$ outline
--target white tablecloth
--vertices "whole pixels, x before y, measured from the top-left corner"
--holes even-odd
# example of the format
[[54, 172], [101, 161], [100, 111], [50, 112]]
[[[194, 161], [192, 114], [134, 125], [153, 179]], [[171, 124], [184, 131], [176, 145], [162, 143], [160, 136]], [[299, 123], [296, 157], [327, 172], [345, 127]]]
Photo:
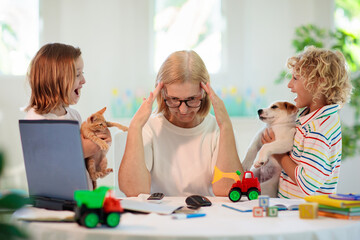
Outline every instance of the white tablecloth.
[[[272, 217], [254, 218], [251, 213], [242, 213], [221, 206], [222, 203], [231, 202], [226, 198], [209, 198], [214, 204], [210, 207], [203, 207], [201, 211], [207, 214], [204, 217], [180, 220], [172, 219], [170, 215], [146, 214], [148, 215], [127, 213], [123, 214], [119, 226], [115, 228], [108, 228], [103, 226], [93, 229], [88, 229], [79, 226], [75, 223], [68, 223], [54, 222], [50, 223], [38, 222], [19, 222], [20, 226], [25, 226], [30, 232], [34, 239], [72, 239], [76, 240], [91, 239], [99, 239], [103, 240], [110, 239], [118, 240], [123, 239], [234, 239], [297, 239], [301, 240], [310, 239], [343, 239], [360, 240], [360, 221], [335, 219], [321, 217], [317, 219], [311, 220], [300, 219], [298, 211], [280, 211], [277, 217]], [[164, 203], [168, 202], [184, 204], [184, 198], [165, 198]]]

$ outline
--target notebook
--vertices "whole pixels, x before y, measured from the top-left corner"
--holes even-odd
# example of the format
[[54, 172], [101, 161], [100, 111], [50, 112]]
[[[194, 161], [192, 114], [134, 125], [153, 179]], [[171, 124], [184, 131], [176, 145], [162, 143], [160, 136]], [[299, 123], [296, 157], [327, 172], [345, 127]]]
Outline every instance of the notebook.
[[19, 126], [29, 193], [30, 197], [34, 200], [34, 206], [39, 207], [56, 210], [73, 210], [75, 203], [73, 196], [75, 190], [82, 189], [89, 190], [86, 172], [85, 162], [83, 156], [79, 124], [77, 121], [71, 120], [19, 120]]
[[360, 200], [346, 200], [331, 198], [331, 196], [329, 195], [314, 195], [312, 196], [308, 196], [304, 197], [305, 200], [309, 202], [316, 202], [323, 205], [331, 206], [341, 208], [360, 207]]
[[[274, 198], [270, 198], [269, 202], [269, 206], [277, 206], [279, 211], [284, 210], [298, 210], [299, 208], [299, 204], [306, 202], [302, 199], [286, 199]], [[259, 200], [257, 199], [255, 200], [245, 201], [226, 203], [221, 206], [241, 212], [252, 212], [254, 207], [260, 206], [259, 205]]]

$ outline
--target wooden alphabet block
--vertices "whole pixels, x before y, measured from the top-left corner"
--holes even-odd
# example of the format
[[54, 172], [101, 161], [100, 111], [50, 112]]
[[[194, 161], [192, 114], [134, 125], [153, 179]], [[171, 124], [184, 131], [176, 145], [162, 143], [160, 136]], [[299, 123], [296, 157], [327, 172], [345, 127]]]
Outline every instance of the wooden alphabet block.
[[318, 217], [318, 203], [314, 203], [310, 202], [312, 203], [304, 203], [299, 205], [299, 217], [302, 219], [314, 219]]
[[267, 209], [265, 208], [269, 207], [269, 203], [270, 199], [269, 196], [265, 195], [260, 195], [259, 198], [259, 206], [263, 208], [263, 209]]
[[270, 207], [269, 206], [266, 210], [266, 216], [271, 217], [277, 217], [278, 215], [278, 207], [274, 206]]
[[263, 217], [263, 215], [264, 209], [261, 207], [253, 207], [253, 217]]

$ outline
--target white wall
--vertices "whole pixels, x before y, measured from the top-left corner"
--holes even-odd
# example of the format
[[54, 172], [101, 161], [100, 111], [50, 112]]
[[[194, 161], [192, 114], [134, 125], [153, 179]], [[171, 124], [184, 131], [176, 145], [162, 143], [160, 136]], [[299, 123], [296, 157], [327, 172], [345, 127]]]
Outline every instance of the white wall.
[[[84, 119], [89, 115], [104, 106], [110, 106], [110, 95], [112, 87], [125, 88], [136, 88], [140, 86], [151, 89], [154, 84], [155, 75], [151, 72], [150, 57], [153, 50], [151, 44], [151, 0], [76, 0], [40, 0], [40, 10], [43, 28], [41, 36], [41, 45], [50, 42], [61, 42], [79, 46], [82, 50], [85, 63], [85, 76], [87, 82], [83, 89], [81, 100], [75, 107], [80, 113]], [[275, 85], [274, 80], [283, 68], [287, 58], [293, 54], [291, 46], [295, 27], [304, 24], [313, 23], [321, 27], [331, 28], [333, 24], [333, 0], [223, 0], [224, 13], [227, 17], [227, 32], [224, 42], [227, 47], [224, 60], [226, 67], [220, 74], [212, 76], [212, 83], [214, 87], [232, 85], [245, 86], [247, 81], [266, 86], [270, 93], [269, 100], [283, 99], [291, 101], [293, 97], [287, 89], [286, 84]], [[29, 90], [26, 86], [24, 77], [12, 78], [0, 76], [0, 109], [4, 114], [3, 120], [0, 124], [0, 143], [8, 152], [9, 167], [22, 166], [22, 156], [17, 121], [23, 114], [18, 111], [19, 107], [26, 105], [29, 95]], [[233, 119], [238, 141], [240, 155], [242, 158], [253, 135], [261, 124], [247, 119]], [[349, 159], [343, 163], [339, 189], [345, 192], [360, 192], [360, 187], [352, 183], [352, 176], [359, 176], [354, 171], [353, 165], [360, 161]], [[6, 181], [7, 186], [27, 188], [24, 179], [24, 172], [18, 174], [15, 170], [10, 175], [22, 176], [17, 183], [3, 178], [0, 184], [1, 188]], [[130, 119], [115, 119], [123, 123], [128, 123]], [[112, 179], [107, 178], [103, 183], [112, 183]], [[112, 159], [112, 148], [108, 156]], [[112, 120], [110, 115], [108, 112], [107, 119]]]

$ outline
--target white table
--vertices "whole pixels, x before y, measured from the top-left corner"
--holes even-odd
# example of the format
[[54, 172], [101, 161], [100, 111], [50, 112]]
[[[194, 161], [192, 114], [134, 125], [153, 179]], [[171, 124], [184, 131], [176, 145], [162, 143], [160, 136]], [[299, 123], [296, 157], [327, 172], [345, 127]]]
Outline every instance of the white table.
[[[251, 213], [242, 213], [221, 206], [222, 203], [230, 202], [228, 198], [209, 198], [214, 204], [210, 207], [203, 207], [202, 212], [208, 214], [204, 217], [180, 220], [176, 220], [167, 215], [147, 214], [148, 215], [127, 213], [123, 214], [119, 226], [115, 228], [100, 227], [93, 229], [88, 229], [81, 227], [74, 223], [19, 222], [19, 224], [28, 229], [34, 239], [72, 239], [76, 240], [91, 239], [99, 239], [103, 240], [110, 239], [118, 240], [123, 239], [290, 239], [292, 240], [297, 239], [301, 240], [310, 239], [350, 239], [356, 240], [360, 239], [360, 221], [335, 219], [322, 217], [312, 220], [308, 220], [300, 219], [298, 211], [280, 211], [278, 217], [273, 218], [269, 217], [258, 218], [254, 218]], [[177, 198], [165, 198], [164, 202], [169, 201], [175, 203], [184, 204], [184, 198], [179, 197]]]

